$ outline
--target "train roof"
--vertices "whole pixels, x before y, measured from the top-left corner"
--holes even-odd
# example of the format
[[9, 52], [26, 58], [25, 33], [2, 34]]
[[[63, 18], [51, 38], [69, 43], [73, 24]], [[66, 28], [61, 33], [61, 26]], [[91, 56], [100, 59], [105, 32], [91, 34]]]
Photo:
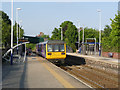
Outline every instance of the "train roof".
[[49, 40], [47, 41], [38, 43], [41, 44], [64, 44], [65, 42], [61, 40]]

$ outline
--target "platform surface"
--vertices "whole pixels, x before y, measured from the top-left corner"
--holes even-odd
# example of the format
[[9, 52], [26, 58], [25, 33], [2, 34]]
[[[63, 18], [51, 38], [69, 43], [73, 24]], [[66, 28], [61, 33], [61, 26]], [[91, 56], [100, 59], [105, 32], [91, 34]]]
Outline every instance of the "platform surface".
[[4, 64], [2, 67], [2, 80], [3, 78], [2, 83], [2, 88], [91, 88], [88, 85], [83, 82], [82, 82], [78, 80], [74, 77], [64, 71], [50, 62], [46, 60], [41, 57], [27, 57], [27, 58], [26, 62], [20, 64], [16, 64], [12, 65], [12, 66], [8, 64]]
[[100, 56], [90, 55], [83, 55], [79, 53], [67, 53], [67, 55], [70, 55], [84, 58], [88, 59], [93, 60], [99, 61], [112, 64], [116, 64], [116, 65], [120, 64], [120, 60], [119, 59], [109, 58]]

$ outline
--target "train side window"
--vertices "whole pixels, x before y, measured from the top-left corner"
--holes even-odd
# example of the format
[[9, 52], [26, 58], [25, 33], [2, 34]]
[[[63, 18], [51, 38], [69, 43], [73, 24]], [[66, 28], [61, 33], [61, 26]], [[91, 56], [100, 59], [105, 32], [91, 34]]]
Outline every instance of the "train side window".
[[60, 51], [63, 52], [64, 50], [64, 44], [60, 45]]
[[42, 46], [40, 44], [39, 46], [39, 50], [41, 53], [42, 49]]
[[54, 45], [54, 52], [58, 52], [59, 50], [59, 45]]
[[44, 44], [44, 51], [46, 55], [46, 44]]
[[52, 45], [48, 45], [48, 52], [52, 52]]

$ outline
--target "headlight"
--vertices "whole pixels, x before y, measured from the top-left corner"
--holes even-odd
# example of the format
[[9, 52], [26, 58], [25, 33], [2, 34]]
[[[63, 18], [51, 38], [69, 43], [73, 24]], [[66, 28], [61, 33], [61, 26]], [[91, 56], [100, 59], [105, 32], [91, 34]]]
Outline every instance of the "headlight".
[[63, 55], [65, 55], [65, 53], [60, 53]]

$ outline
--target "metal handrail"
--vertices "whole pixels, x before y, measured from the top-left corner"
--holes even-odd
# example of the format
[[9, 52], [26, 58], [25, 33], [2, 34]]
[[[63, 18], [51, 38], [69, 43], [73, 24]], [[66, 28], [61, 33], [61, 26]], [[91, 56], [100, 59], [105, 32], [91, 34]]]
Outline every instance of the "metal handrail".
[[25, 43], [21, 43], [17, 45], [16, 45], [8, 50], [2, 57], [3, 59], [11, 50], [12, 49], [13, 49], [23, 44], [26, 44], [30, 42], [23, 42]]

